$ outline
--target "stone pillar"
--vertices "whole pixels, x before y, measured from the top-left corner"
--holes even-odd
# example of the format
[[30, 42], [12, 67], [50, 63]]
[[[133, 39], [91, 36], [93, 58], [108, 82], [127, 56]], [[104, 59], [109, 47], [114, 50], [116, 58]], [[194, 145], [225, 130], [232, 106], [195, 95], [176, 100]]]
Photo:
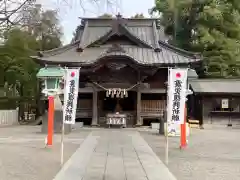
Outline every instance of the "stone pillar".
[[[60, 133], [62, 132], [63, 118], [63, 109], [61, 101], [58, 95], [54, 98], [54, 129], [54, 133]], [[42, 127], [41, 129], [42, 133], [47, 133], [48, 131], [48, 112], [46, 112], [44, 116], [42, 118]], [[67, 134], [71, 132], [72, 128], [70, 124], [65, 124], [65, 133]]]
[[93, 103], [92, 112], [93, 110], [92, 115], [92, 126], [98, 126], [98, 90], [97, 92], [94, 88], [93, 95]]
[[137, 126], [142, 126], [143, 124], [142, 119], [140, 115], [141, 115], [141, 93], [138, 89], [137, 94]]

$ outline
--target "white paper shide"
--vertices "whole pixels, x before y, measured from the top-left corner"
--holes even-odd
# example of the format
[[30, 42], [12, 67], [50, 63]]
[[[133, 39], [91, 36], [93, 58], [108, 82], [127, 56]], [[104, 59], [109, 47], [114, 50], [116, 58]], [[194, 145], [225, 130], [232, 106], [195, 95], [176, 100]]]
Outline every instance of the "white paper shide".
[[64, 94], [64, 98], [63, 117], [63, 122], [66, 124], [75, 124], [76, 111], [77, 105], [78, 94], [79, 82], [79, 69], [66, 69], [65, 84]]

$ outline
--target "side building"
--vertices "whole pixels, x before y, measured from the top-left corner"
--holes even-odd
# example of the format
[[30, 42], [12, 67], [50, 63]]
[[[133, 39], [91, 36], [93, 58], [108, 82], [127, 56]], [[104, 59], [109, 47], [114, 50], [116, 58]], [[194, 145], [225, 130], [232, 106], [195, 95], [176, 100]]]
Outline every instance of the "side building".
[[119, 15], [114, 19], [94, 18], [86, 18], [82, 19], [82, 23], [78, 28], [74, 41], [70, 44], [53, 50], [41, 52], [38, 56], [33, 57], [37, 63], [43, 66], [58, 66], [71, 68], [76, 67], [81, 67], [79, 85], [79, 95], [77, 115], [77, 119], [84, 119], [86, 124], [95, 125], [99, 125], [106, 124], [106, 117], [108, 113], [121, 112], [127, 116], [127, 126], [144, 125], [148, 125], [151, 120], [161, 118], [166, 107], [166, 84], [168, 77], [168, 67], [189, 67], [196, 70], [201, 67], [201, 57], [197, 55], [174, 47], [166, 43], [166, 37], [162, 27], [160, 27], [157, 19], [126, 19]]
[[189, 113], [190, 118], [200, 120], [204, 124], [217, 124], [226, 125], [230, 126], [240, 124], [240, 79], [196, 79], [190, 81], [190, 87], [194, 93], [189, 99], [188, 104], [192, 104], [189, 107]]

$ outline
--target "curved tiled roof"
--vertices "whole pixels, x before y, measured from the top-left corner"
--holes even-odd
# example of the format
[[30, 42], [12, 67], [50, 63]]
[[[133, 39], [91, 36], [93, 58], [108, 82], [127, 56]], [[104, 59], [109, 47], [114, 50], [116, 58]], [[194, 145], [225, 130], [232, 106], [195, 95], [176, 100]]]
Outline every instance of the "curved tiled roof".
[[[167, 38], [164, 34], [163, 28], [156, 27], [155, 19], [124, 19], [124, 21], [115, 22], [115, 24], [119, 25], [121, 29], [114, 29], [113, 20], [107, 19], [89, 18], [91, 19], [84, 19], [85, 23], [79, 29], [73, 43], [53, 50], [41, 52], [38, 56], [32, 57], [37, 60], [47, 64], [76, 63], [83, 66], [86, 65], [90, 65], [95, 63], [105, 55], [106, 56], [125, 56], [134, 59], [136, 63], [144, 65], [159, 65], [159, 66], [168, 64], [187, 64], [201, 61], [201, 56], [179, 49], [170, 45], [165, 42]], [[125, 53], [121, 52], [116, 52], [106, 53], [107, 49], [112, 46], [104, 43], [112, 36], [119, 33], [124, 36], [135, 45], [129, 45], [119, 44], [124, 49]], [[88, 46], [93, 43], [101, 41], [94, 47]]]
[[104, 45], [99, 47], [95, 47], [87, 48], [82, 52], [77, 52], [76, 50], [78, 46], [78, 44], [76, 44], [76, 45], [62, 53], [49, 55], [45, 57], [41, 57], [41, 60], [45, 61], [45, 63], [51, 62], [62, 63], [72, 62], [73, 63], [79, 63], [83, 65], [88, 65], [93, 64], [97, 61], [104, 56], [114, 56], [112, 55], [118, 56], [122, 55], [123, 56], [128, 56], [135, 60], [138, 64], [146, 65], [150, 65], [173, 64], [180, 64], [191, 63], [199, 61], [200, 59], [189, 58], [189, 57], [179, 55], [168, 49], [164, 49], [163, 48], [161, 52], [155, 52], [154, 49], [144, 48], [128, 45], [124, 45], [120, 46], [125, 50], [125, 53], [121, 52], [116, 52], [106, 53], [106, 51], [112, 46], [110, 45]]

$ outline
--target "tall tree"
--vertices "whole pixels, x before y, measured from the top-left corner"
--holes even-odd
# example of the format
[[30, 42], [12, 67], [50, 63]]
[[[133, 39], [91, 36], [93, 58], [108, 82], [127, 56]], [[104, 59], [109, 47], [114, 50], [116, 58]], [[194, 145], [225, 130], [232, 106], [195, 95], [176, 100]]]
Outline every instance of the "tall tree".
[[137, 12], [137, 14], [131, 17], [132, 18], [137, 18], [135, 19], [139, 18], [142, 19], [140, 18], [145, 18], [143, 14], [143, 13], [138, 14]]
[[97, 17], [102, 18], [113, 18], [113, 15], [111, 14], [105, 13], [99, 16]]
[[21, 18], [20, 13], [21, 15], [21, 12], [25, 11], [27, 7], [34, 4], [36, 2], [33, 0], [1, 0], [0, 3], [0, 30], [2, 30], [4, 31], [15, 25], [17, 25]]
[[54, 10], [43, 10], [42, 6], [40, 4], [36, 4], [36, 5], [28, 7], [28, 11], [24, 11], [22, 14], [23, 18], [24, 17], [20, 23], [24, 30], [26, 30], [31, 34], [36, 37], [38, 41], [40, 46], [39, 47], [40, 50], [47, 50], [59, 47], [61, 43], [60, 39], [62, 35], [62, 31], [57, 14], [58, 13]]
[[55, 48], [61, 45], [60, 37], [61, 39], [61, 28], [58, 21], [57, 17], [56, 12], [51, 10], [47, 10], [43, 11], [40, 5], [30, 7], [28, 13], [23, 13], [24, 16], [15, 28], [10, 29], [5, 31], [4, 36], [3, 42], [0, 47], [0, 88], [6, 87], [16, 87], [21, 97], [30, 97], [34, 100], [38, 100], [39, 90], [37, 84], [36, 74], [38, 70], [38, 66], [34, 63], [30, 57], [32, 55], [36, 55], [37, 51], [42, 50], [47, 50]]
[[165, 28], [165, 32], [173, 37], [170, 43], [186, 50], [190, 50], [203, 53], [206, 71], [206, 75], [213, 77], [225, 77], [240, 76], [240, 60], [239, 56], [240, 40], [240, 1], [226, 0], [200, 0], [156, 0], [153, 11], [157, 11], [161, 15], [160, 19], [162, 24]]
[[31, 79], [34, 78], [34, 73], [36, 66], [34, 62], [30, 59], [30, 56], [35, 54], [38, 46], [37, 44], [37, 40], [26, 32], [19, 29], [13, 29], [11, 30], [6, 32], [5, 35], [5, 41], [4, 45], [1, 46], [0, 51], [0, 58], [1, 56], [0, 64], [2, 76], [1, 74], [2, 81], [1, 79], [1, 84], [4, 84], [6, 82], [9, 84], [14, 84], [18, 82], [24, 83], [22, 82], [30, 83]]

